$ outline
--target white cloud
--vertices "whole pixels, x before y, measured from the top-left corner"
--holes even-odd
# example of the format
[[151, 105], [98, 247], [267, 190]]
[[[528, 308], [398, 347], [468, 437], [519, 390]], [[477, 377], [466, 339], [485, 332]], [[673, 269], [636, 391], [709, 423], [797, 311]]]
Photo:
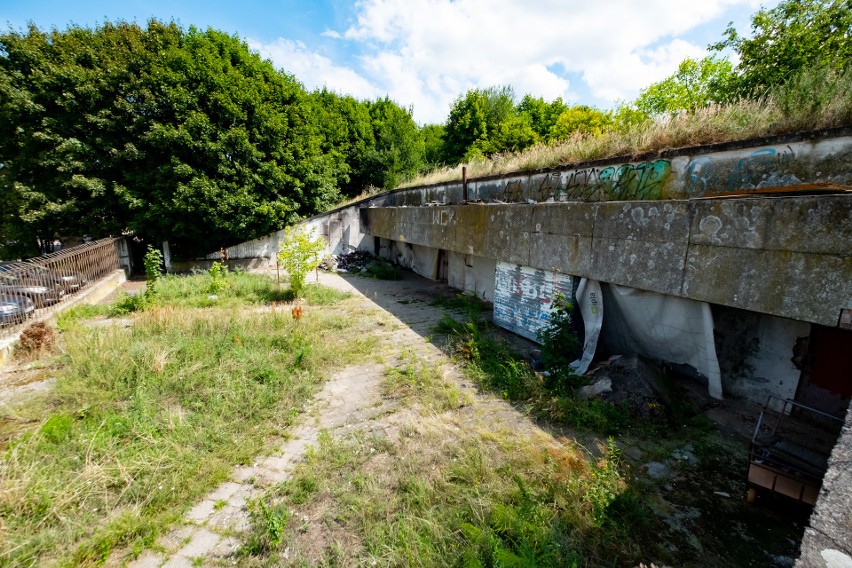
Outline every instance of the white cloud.
[[359, 98], [373, 98], [384, 94], [381, 90], [351, 68], [337, 65], [330, 59], [312, 51], [302, 42], [280, 38], [272, 43], [264, 44], [251, 39], [247, 40], [249, 47], [269, 59], [278, 67], [293, 75], [309, 89], [327, 87], [332, 90]]
[[[439, 122], [444, 120], [454, 99], [469, 88], [511, 84], [519, 96], [528, 92], [549, 100], [561, 95], [566, 101], [608, 105], [618, 99], [631, 100], [640, 89], [673, 73], [683, 57], [703, 57], [705, 50], [686, 38], [689, 31], [704, 22], [728, 14], [732, 8], [753, 7], [758, 0], [706, 0], [694, 3], [680, 0], [616, 0], [594, 3], [583, 0], [544, 0], [523, 3], [513, 0], [358, 0], [354, 23], [345, 30], [327, 30], [323, 35], [353, 53], [350, 67], [341, 66], [321, 55], [311, 52], [304, 44], [282, 39], [268, 46], [252, 45], [310, 86], [323, 85], [363, 98], [388, 94], [399, 103], [414, 106], [415, 118], [421, 122]], [[566, 74], [582, 78], [582, 84], [570, 84]], [[594, 100], [577, 100], [577, 92], [586, 92]]]

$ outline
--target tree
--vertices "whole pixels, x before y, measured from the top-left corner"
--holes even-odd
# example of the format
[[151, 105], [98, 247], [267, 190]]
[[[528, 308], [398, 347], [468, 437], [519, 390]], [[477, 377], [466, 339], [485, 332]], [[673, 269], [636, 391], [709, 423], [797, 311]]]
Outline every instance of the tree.
[[375, 140], [374, 149], [368, 155], [367, 166], [369, 170], [365, 176], [371, 185], [391, 190], [402, 181], [411, 178], [419, 172], [423, 164], [424, 144], [420, 131], [413, 119], [411, 109], [406, 109], [387, 98], [375, 100], [370, 106], [370, 114]]
[[421, 133], [424, 143], [424, 164], [429, 167], [433, 167], [441, 165], [446, 162], [446, 158], [444, 154], [444, 143], [445, 129], [444, 125], [436, 124], [421, 126]]
[[454, 164], [481, 156], [488, 156], [507, 151], [519, 151], [538, 142], [540, 138], [533, 129], [529, 117], [518, 112], [514, 102], [514, 90], [509, 86], [473, 89], [457, 99], [452, 107], [445, 127], [444, 144], [444, 152], [448, 162]]
[[584, 105], [579, 105], [570, 108], [561, 113], [551, 129], [549, 137], [554, 140], [560, 140], [570, 137], [573, 133], [589, 134], [596, 136], [601, 134], [603, 130], [612, 124], [612, 119], [609, 114]]
[[281, 243], [277, 258], [279, 264], [288, 273], [291, 289], [297, 299], [301, 296], [307, 274], [312, 271], [317, 269], [327, 248], [327, 244], [324, 238], [320, 236], [315, 236], [313, 228], [308, 231], [303, 226], [287, 226], [285, 230], [285, 236]]
[[561, 96], [549, 103], [542, 98], [535, 98], [528, 94], [523, 97], [517, 108], [519, 114], [528, 118], [531, 127], [542, 141], [550, 141], [552, 130], [561, 114], [568, 110], [569, 107], [563, 101]]
[[444, 154], [450, 164], [456, 164], [462, 161], [470, 148], [476, 143], [482, 141], [487, 141], [489, 133], [489, 115], [486, 94], [478, 89], [472, 89], [456, 100], [450, 111], [445, 128], [444, 145]]
[[327, 159], [329, 168], [335, 177], [335, 183], [343, 195], [350, 197], [358, 195], [370, 184], [371, 166], [369, 155], [376, 145], [369, 103], [357, 100], [350, 96], [340, 95], [324, 88], [309, 94], [307, 99], [309, 121], [320, 142], [320, 150]]
[[709, 55], [701, 60], [685, 59], [679, 64], [677, 72], [671, 76], [642, 90], [634, 104], [638, 110], [648, 115], [655, 115], [685, 111], [694, 111], [699, 108], [715, 103], [726, 103], [734, 98], [734, 83], [736, 79], [732, 64], [726, 59], [720, 59]]
[[202, 31], [151, 20], [145, 29], [133, 23], [106, 23], [96, 29], [74, 28], [46, 33], [32, 26], [25, 32], [0, 34], [0, 187], [10, 204], [0, 209], [2, 238], [28, 234], [46, 241], [71, 236], [104, 236], [130, 230], [155, 240], [169, 240], [177, 254], [187, 256], [271, 232], [300, 216], [313, 214], [338, 201], [335, 161], [321, 151], [321, 140], [308, 123], [304, 88], [293, 78], [251, 52], [241, 39], [213, 30]]
[[760, 9], [752, 18], [751, 37], [743, 37], [738, 34], [732, 23], [728, 25], [722, 41], [710, 46], [715, 51], [732, 48], [739, 56], [737, 91], [748, 96], [762, 96], [772, 87], [783, 84], [800, 71], [810, 68], [823, 67], [838, 70], [846, 68], [852, 60], [852, 0], [785, 0], [772, 9]]

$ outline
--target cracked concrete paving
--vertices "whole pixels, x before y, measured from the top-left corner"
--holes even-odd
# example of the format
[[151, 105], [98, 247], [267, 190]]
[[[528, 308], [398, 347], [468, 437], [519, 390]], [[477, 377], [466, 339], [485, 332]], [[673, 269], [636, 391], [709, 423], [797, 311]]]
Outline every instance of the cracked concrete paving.
[[[393, 312], [403, 325], [391, 333], [377, 334], [381, 339], [379, 350], [385, 362], [348, 367], [333, 374], [302, 416], [301, 420], [288, 434], [288, 439], [271, 455], [260, 457], [253, 465], [234, 468], [232, 479], [220, 485], [187, 513], [181, 523], [160, 538], [153, 549], [148, 549], [127, 565], [133, 568], [175, 568], [224, 563], [237, 563], [236, 553], [243, 543], [235, 536], [249, 527], [248, 500], [262, 495], [265, 490], [289, 478], [295, 466], [304, 459], [308, 447], [317, 445], [320, 431], [347, 428], [388, 428], [390, 424], [370, 423], [373, 418], [388, 413], [381, 396], [380, 383], [387, 369], [402, 363], [399, 356], [402, 350], [410, 350], [420, 359], [434, 363], [445, 357], [439, 349], [424, 339], [425, 335], [443, 316], [443, 311], [428, 304], [438, 290], [446, 291], [446, 285], [410, 276], [399, 282], [373, 281], [322, 273], [319, 280], [322, 284], [355, 294], [374, 307], [389, 307], [388, 302], [393, 303]], [[416, 300], [403, 305], [398, 298]]]

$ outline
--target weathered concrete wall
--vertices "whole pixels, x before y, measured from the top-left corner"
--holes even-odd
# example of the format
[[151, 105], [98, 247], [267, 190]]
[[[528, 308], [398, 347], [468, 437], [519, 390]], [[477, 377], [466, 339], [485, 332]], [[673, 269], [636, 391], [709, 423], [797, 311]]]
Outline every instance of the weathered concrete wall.
[[849, 502], [852, 491], [852, 407], [847, 412], [847, 419], [838, 441], [833, 450], [824, 479], [818, 502], [810, 518], [800, 549], [800, 556], [796, 563], [796, 568], [843, 568], [852, 566], [852, 507]]
[[[727, 144], [721, 146], [678, 149], [645, 160], [613, 159], [531, 173], [468, 180], [468, 200], [512, 203], [582, 201], [669, 200], [710, 196], [732, 192], [757, 191], [766, 188], [814, 184], [852, 185], [852, 136], [840, 136], [803, 140], [798, 137], [778, 138], [761, 143]], [[394, 206], [418, 206], [433, 203], [446, 205], [462, 203], [463, 199], [462, 185], [459, 181], [400, 190], [371, 199], [366, 205], [379, 207]]]
[[810, 334], [811, 325], [805, 322], [791, 320], [763, 314], [718, 306], [713, 306], [716, 349], [723, 381], [724, 392], [757, 402], [764, 403], [769, 395], [796, 400], [801, 371], [794, 362], [797, 357], [797, 350]]
[[559, 203], [527, 205], [475, 204], [441, 207], [366, 208], [366, 233], [386, 239], [576, 275], [602, 281], [813, 323], [836, 327], [841, 309], [852, 307], [852, 195], [826, 195], [822, 196], [647, 202]]
[[[805, 184], [823, 184], [852, 185], [852, 135], [845, 131], [788, 136], [758, 141], [732, 143], [667, 151], [644, 159], [616, 158], [534, 172], [468, 180], [468, 201], [516, 203], [659, 200], [674, 200], [716, 195], [734, 191], [759, 191], [764, 188]], [[305, 220], [304, 224], [317, 227], [319, 232], [330, 240], [330, 252], [338, 254], [357, 249], [372, 250], [372, 243], [362, 242], [358, 210], [363, 208], [461, 204], [464, 200], [461, 180], [454, 182], [396, 190]], [[230, 247], [227, 251], [229, 259], [264, 259], [272, 263], [283, 233], [278, 232], [265, 237]], [[539, 255], [547, 254], [547, 246], [563, 245], [562, 240], [544, 238], [541, 243]], [[214, 251], [205, 258], [212, 262], [219, 259], [219, 251]], [[586, 244], [579, 231], [574, 246]], [[712, 232], [715, 223], [708, 221], [705, 227]]]
[[473, 293], [484, 300], [494, 302], [495, 273], [497, 261], [493, 259], [454, 252], [449, 252], [447, 281], [448, 285], [460, 290]]
[[[307, 219], [302, 224], [309, 229], [314, 229], [315, 234], [325, 237], [329, 243], [328, 254], [344, 254], [363, 247], [372, 250], [372, 241], [366, 242], [366, 238], [360, 229], [360, 216], [358, 207], [346, 207]], [[276, 255], [285, 232], [281, 230], [264, 237], [226, 248], [229, 264], [247, 269], [264, 269], [275, 265]], [[175, 272], [185, 272], [195, 269], [207, 270], [212, 263], [220, 260], [220, 251], [209, 253], [204, 259], [189, 261], [173, 261], [171, 270]]]

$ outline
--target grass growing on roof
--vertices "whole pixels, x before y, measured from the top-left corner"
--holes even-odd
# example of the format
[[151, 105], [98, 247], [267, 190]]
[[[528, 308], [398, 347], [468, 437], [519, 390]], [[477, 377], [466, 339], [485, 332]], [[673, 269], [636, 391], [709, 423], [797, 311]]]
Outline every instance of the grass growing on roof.
[[461, 180], [463, 167], [467, 167], [468, 179], [518, 172], [525, 172], [594, 160], [642, 155], [676, 148], [746, 140], [852, 125], [852, 68], [836, 73], [820, 68], [803, 70], [784, 84], [773, 89], [760, 99], [743, 99], [727, 105], [715, 105], [673, 115], [649, 118], [637, 124], [610, 127], [598, 135], [579, 133], [561, 142], [537, 145], [518, 153], [509, 153], [452, 167], [441, 167], [405, 182], [399, 187], [412, 187]]
[[[264, 440], [284, 432], [319, 386], [321, 373], [331, 368], [368, 357], [376, 345], [370, 335], [373, 319], [310, 308], [298, 323], [287, 310], [258, 311], [252, 307], [276, 298], [273, 281], [260, 276], [231, 274], [222, 307], [197, 310], [207, 296], [208, 276], [163, 277], [142, 311], [133, 314], [133, 325], [125, 328], [75, 326], [79, 319], [101, 314], [101, 310], [80, 309], [65, 316], [55, 387], [36, 408], [18, 410], [22, 425], [9, 440], [0, 462], [0, 515], [4, 537], [0, 541], [0, 565], [94, 565], [102, 563], [116, 547], [137, 552], [153, 543], [157, 535], [214, 486], [228, 477], [233, 466], [251, 462], [264, 448]], [[326, 303], [340, 296], [317, 290]], [[344, 328], [353, 330], [351, 338], [339, 332]]]

